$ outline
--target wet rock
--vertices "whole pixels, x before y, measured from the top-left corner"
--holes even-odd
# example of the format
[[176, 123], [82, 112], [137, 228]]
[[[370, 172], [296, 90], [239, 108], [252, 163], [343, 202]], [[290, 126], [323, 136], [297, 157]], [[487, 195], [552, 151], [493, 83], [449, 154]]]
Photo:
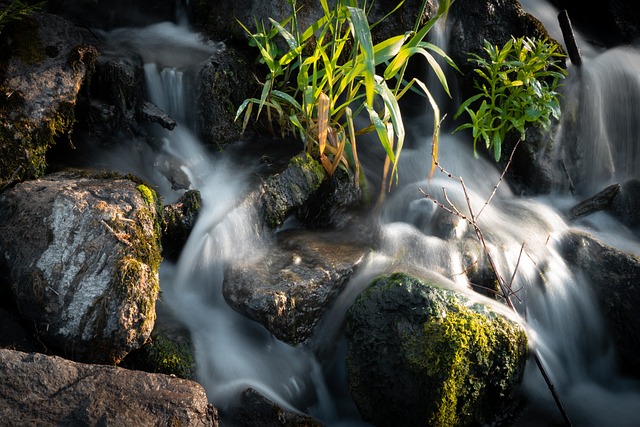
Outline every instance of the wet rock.
[[623, 370], [628, 374], [640, 377], [640, 361], [638, 357], [640, 350], [640, 324], [638, 320], [637, 311], [640, 306], [640, 285], [637, 280], [640, 275], [640, 257], [630, 253], [626, 253], [608, 246], [588, 235], [580, 232], [572, 232], [565, 237], [562, 243], [563, 251], [563, 256], [569, 266], [583, 272], [592, 287], [599, 305], [608, 325]]
[[0, 86], [0, 184], [43, 176], [47, 164], [45, 156], [48, 149], [63, 138], [68, 136], [72, 130], [75, 118], [74, 109], [78, 93], [85, 78], [92, 68], [98, 52], [84, 45], [79, 31], [69, 22], [57, 16], [37, 13], [11, 24], [3, 31], [0, 43], [2, 68]]
[[[452, 30], [447, 52], [463, 73], [457, 74], [461, 99], [464, 100], [474, 95], [473, 82], [477, 75], [473, 70], [475, 65], [468, 61], [470, 52], [486, 58], [483, 48], [485, 39], [497, 46], [503, 46], [512, 36], [517, 38], [523, 36], [538, 38], [549, 37], [545, 28], [537, 19], [523, 10], [517, 0], [456, 0], [451, 7], [447, 26]], [[553, 141], [552, 135], [535, 128], [527, 129], [526, 142], [518, 146], [509, 173], [512, 183], [517, 186], [516, 191], [526, 193], [539, 193], [549, 191], [553, 180], [552, 171], [556, 169], [548, 149]], [[514, 148], [518, 135], [512, 134], [507, 136], [502, 146], [501, 162], [505, 165]], [[487, 150], [478, 150], [483, 155], [490, 155]]]
[[463, 296], [442, 288], [437, 283], [428, 283], [400, 273], [378, 279], [360, 295], [348, 313], [346, 334], [349, 344], [346, 362], [350, 390], [364, 419], [378, 426], [469, 425], [490, 423], [512, 403], [512, 395], [523, 374], [527, 352], [527, 338], [521, 326], [487, 306], [469, 300]]
[[262, 210], [265, 222], [269, 227], [274, 228], [282, 224], [287, 217], [305, 205], [312, 195], [320, 186], [326, 175], [324, 168], [307, 153], [302, 153], [292, 158], [287, 168], [280, 173], [268, 178], [263, 189], [262, 200]]
[[254, 96], [254, 92], [259, 89], [251, 72], [251, 61], [243, 53], [231, 46], [227, 46], [212, 55], [211, 59], [206, 62], [200, 70], [198, 81], [198, 121], [197, 126], [204, 142], [220, 148], [229, 143], [240, 139], [242, 131], [242, 119], [235, 121], [236, 111], [245, 99]]
[[46, 345], [72, 359], [98, 363], [115, 364], [132, 350], [141, 346], [148, 338], [155, 321], [155, 304], [159, 289], [158, 269], [160, 262], [158, 203], [154, 192], [145, 186], [126, 179], [85, 177], [72, 173], [57, 173], [38, 180], [22, 183], [0, 195], [0, 234], [1, 260], [9, 274], [8, 280], [21, 313], [37, 326], [39, 337]]
[[63, 16], [77, 25], [88, 28], [110, 29], [118, 27], [129, 27], [144, 26], [155, 22], [172, 21], [176, 18], [176, 1], [141, 1], [131, 2], [127, 0], [97, 0], [89, 2], [85, 0], [47, 0], [46, 7], [51, 12]]
[[616, 195], [611, 205], [610, 210], [613, 215], [620, 219], [622, 223], [630, 227], [640, 227], [640, 180], [635, 179], [624, 182], [620, 187], [620, 191]]
[[162, 242], [163, 250], [163, 255], [168, 258], [177, 259], [193, 228], [196, 222], [201, 205], [201, 196], [198, 190], [189, 190], [182, 195], [176, 203], [164, 206]]
[[256, 426], [267, 427], [322, 427], [321, 423], [312, 417], [305, 415], [292, 412], [285, 409], [263, 396], [254, 389], [249, 388], [242, 393], [240, 407], [233, 418], [234, 424], [238, 427], [252, 427]]
[[24, 425], [102, 425], [125, 426], [218, 426], [217, 411], [208, 403], [204, 388], [195, 382], [158, 374], [151, 374], [114, 367], [81, 364], [57, 357], [33, 353], [29, 354], [10, 350], [0, 350], [0, 374], [3, 379], [0, 385], [0, 419], [18, 421]]
[[[281, 22], [291, 14], [291, 7], [289, 3], [278, 0], [225, 0], [221, 1], [207, 0], [200, 0], [191, 3], [190, 8], [192, 19], [203, 27], [205, 31], [215, 39], [222, 40], [229, 38], [240, 40], [246, 40], [247, 34], [238, 23], [238, 20], [250, 29], [255, 31], [255, 22], [268, 22], [268, 17]], [[375, 28], [372, 34], [374, 42], [383, 40], [392, 36], [400, 35], [412, 29], [422, 4], [422, 0], [408, 0], [395, 12], [384, 21], [384, 25], [380, 25]], [[322, 16], [323, 13], [319, 2], [300, 1], [297, 3], [299, 28], [305, 29]], [[373, 2], [368, 5], [370, 23], [376, 22], [385, 17], [397, 6], [397, 2]], [[422, 21], [426, 22], [435, 11], [434, 2], [429, 0]]]
[[570, 18], [576, 27], [591, 40], [601, 44], [611, 45], [629, 43], [640, 36], [640, 3], [634, 0], [552, 0], [558, 7], [568, 10]]
[[302, 342], [310, 337], [316, 324], [368, 251], [366, 247], [342, 241], [340, 232], [285, 231], [277, 234], [277, 245], [259, 260], [252, 259], [250, 264], [233, 263], [226, 272], [223, 293], [229, 304], [237, 310], [258, 321], [279, 339], [293, 344]]

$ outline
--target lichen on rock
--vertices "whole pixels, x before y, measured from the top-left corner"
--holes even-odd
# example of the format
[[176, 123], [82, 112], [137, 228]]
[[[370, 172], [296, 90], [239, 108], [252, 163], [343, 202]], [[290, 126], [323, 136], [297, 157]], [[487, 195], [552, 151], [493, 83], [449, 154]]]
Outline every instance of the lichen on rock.
[[401, 273], [378, 278], [356, 301], [348, 313], [347, 335], [349, 342], [347, 365], [350, 389], [363, 418], [379, 426], [405, 425], [457, 426], [491, 422], [505, 411], [512, 402], [512, 394], [522, 377], [527, 353], [527, 339], [524, 329], [514, 321], [483, 304], [476, 303], [461, 295]]

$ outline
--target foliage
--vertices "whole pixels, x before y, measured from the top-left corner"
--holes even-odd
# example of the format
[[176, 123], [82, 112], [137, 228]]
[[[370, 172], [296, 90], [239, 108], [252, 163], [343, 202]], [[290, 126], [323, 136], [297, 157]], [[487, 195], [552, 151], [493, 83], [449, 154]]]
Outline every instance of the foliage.
[[9, 4], [0, 9], [0, 33], [7, 24], [14, 21], [21, 20], [24, 16], [41, 9], [44, 3], [39, 3], [34, 5], [30, 5], [20, 0], [12, 0]]
[[[565, 55], [558, 51], [558, 46], [547, 39], [516, 38], [512, 37], [502, 48], [493, 45], [485, 40], [484, 50], [488, 55], [488, 59], [475, 54], [470, 54], [470, 60], [479, 66], [474, 70], [481, 78], [474, 81], [474, 87], [480, 92], [463, 102], [455, 117], [466, 111], [469, 116], [470, 122], [460, 125], [456, 130], [471, 128], [474, 141], [474, 152], [477, 156], [476, 147], [477, 141], [482, 138], [488, 150], [492, 150], [496, 161], [500, 160], [502, 143], [507, 133], [512, 130], [519, 131], [521, 140], [525, 139], [525, 129], [528, 124], [540, 125], [548, 128], [552, 116], [558, 120], [560, 113], [560, 105], [556, 89], [567, 72], [557, 64], [559, 59]], [[477, 109], [472, 109], [472, 105], [477, 105], [481, 101]]]
[[[340, 167], [355, 173], [357, 181], [361, 177], [356, 144], [356, 136], [375, 131], [386, 154], [386, 161], [383, 176], [388, 176], [390, 164], [394, 164], [389, 179], [397, 178], [397, 163], [403, 146], [405, 132], [398, 101], [407, 91], [420, 89], [434, 108], [434, 123], [439, 123], [439, 110], [426, 85], [418, 79], [403, 80], [408, 61], [415, 54], [421, 54], [426, 58], [448, 94], [446, 77], [432, 54], [442, 56], [451, 66], [456, 67], [442, 50], [424, 39], [432, 27], [448, 10], [451, 0], [442, 0], [434, 17], [421, 27], [416, 23], [412, 32], [392, 37], [374, 45], [370, 31], [375, 24], [369, 25], [366, 9], [357, 6], [357, 0], [336, 0], [334, 8], [329, 8], [327, 0], [320, 0], [324, 15], [303, 32], [298, 29], [296, 0], [289, 0], [292, 12], [281, 24], [270, 18], [271, 29], [256, 21], [257, 31], [253, 33], [240, 23], [250, 36], [250, 43], [260, 50], [259, 60], [269, 68], [260, 98], [246, 99], [237, 110], [236, 120], [244, 113], [243, 130], [252, 115], [253, 106], [257, 106], [256, 120], [264, 110], [269, 124], [276, 119], [283, 136], [290, 131], [304, 142], [306, 150], [319, 159], [330, 176]], [[355, 129], [354, 118], [362, 113], [369, 119], [369, 125], [360, 129]], [[287, 44], [283, 52], [278, 45], [279, 35]], [[377, 74], [377, 66], [385, 66], [382, 75]], [[437, 125], [433, 140], [437, 143]], [[419, 18], [424, 10], [425, 0]]]

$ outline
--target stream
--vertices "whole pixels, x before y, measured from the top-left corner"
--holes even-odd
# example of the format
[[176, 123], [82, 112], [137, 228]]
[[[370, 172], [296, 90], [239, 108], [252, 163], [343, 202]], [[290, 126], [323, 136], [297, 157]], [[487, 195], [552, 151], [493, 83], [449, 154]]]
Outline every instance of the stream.
[[[431, 154], [428, 110], [424, 119], [410, 124], [413, 141], [401, 156], [399, 183], [380, 211], [381, 242], [346, 285], [317, 330], [309, 345], [293, 347], [276, 340], [265, 328], [229, 307], [221, 294], [225, 265], [230, 259], [250, 261], [269, 249], [269, 241], [256, 232], [257, 212], [242, 199], [252, 186], [252, 173], [260, 169], [258, 159], [240, 164], [222, 154], [209, 152], [201, 144], [189, 118], [193, 116], [194, 69], [224, 45], [204, 43], [185, 26], [162, 22], [142, 29], [119, 29], [100, 35], [115, 49], [131, 49], [143, 56], [147, 88], [152, 101], [179, 122], [173, 131], [156, 128], [163, 148], [130, 154], [125, 151], [103, 154], [97, 165], [138, 175], [156, 186], [168, 204], [178, 197], [166, 178], [152, 168], [149, 160], [159, 153], [174, 157], [194, 187], [200, 190], [203, 202], [200, 216], [177, 263], [164, 262], [160, 272], [163, 298], [177, 318], [189, 328], [196, 349], [197, 377], [214, 406], [231, 411], [244, 388], [251, 387], [291, 411], [306, 411], [330, 426], [364, 426], [345, 389], [341, 328], [347, 308], [376, 275], [396, 268], [450, 277], [451, 288], [467, 294], [470, 284], [463, 272], [467, 266], [464, 254], [466, 223], [459, 220], [451, 233], [443, 234], [437, 223], [447, 214], [420, 194], [421, 189], [437, 198], [445, 187], [452, 203], [464, 210], [466, 202], [459, 182], [438, 173], [429, 181], [427, 167]], [[594, 297], [586, 289], [587, 276], [574, 274], [561, 256], [558, 245], [562, 235], [572, 228], [586, 231], [606, 243], [640, 255], [640, 238], [604, 212], [596, 213], [581, 221], [568, 223], [564, 213], [579, 200], [563, 189], [534, 199], [516, 196], [505, 182], [478, 219], [503, 277], [509, 277], [517, 267], [513, 288], [520, 289], [519, 315], [527, 318], [530, 335], [575, 426], [640, 426], [640, 383], [618, 375], [612, 345]], [[640, 159], [640, 119], [640, 52], [629, 46], [604, 51], [586, 46], [584, 66], [579, 73], [570, 66], [563, 93], [580, 138], [581, 167], [573, 171], [580, 194], [591, 195], [612, 183], [635, 177]], [[470, 142], [442, 132], [440, 163], [450, 172], [465, 179], [473, 209], [478, 213], [500, 178], [500, 172], [487, 160], [474, 158]], [[559, 425], [562, 421], [544, 381], [532, 360], [527, 367], [522, 389], [531, 404], [516, 425]], [[555, 16], [553, 8], [544, 2], [522, 1], [523, 5], [545, 21], [543, 15]], [[564, 122], [555, 145], [559, 157], [577, 148], [563, 145]], [[322, 364], [315, 355], [320, 349], [336, 347], [335, 354]], [[526, 256], [520, 256], [522, 245], [526, 243]], [[544, 22], [554, 35], [553, 24]]]

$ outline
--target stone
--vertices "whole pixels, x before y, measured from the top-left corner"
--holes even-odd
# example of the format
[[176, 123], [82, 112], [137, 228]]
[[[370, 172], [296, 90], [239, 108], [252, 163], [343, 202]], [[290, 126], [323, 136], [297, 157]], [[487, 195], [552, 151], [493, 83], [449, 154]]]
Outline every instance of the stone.
[[527, 354], [527, 337], [522, 326], [488, 305], [472, 301], [462, 295], [443, 288], [432, 280], [420, 280], [402, 273], [379, 277], [358, 298], [347, 314], [346, 336], [349, 343], [346, 360], [349, 387], [363, 419], [377, 426], [422, 426], [427, 425], [454, 426], [490, 424], [503, 414], [513, 402], [514, 392], [523, 375]]
[[615, 196], [610, 207], [610, 212], [624, 224], [630, 227], [640, 227], [640, 180], [636, 179], [632, 179], [627, 181], [620, 185], [620, 190]]
[[0, 46], [2, 67], [0, 83], [0, 186], [26, 179], [42, 177], [47, 166], [46, 154], [49, 148], [61, 140], [68, 139], [75, 121], [75, 106], [78, 93], [85, 79], [91, 72], [98, 51], [84, 44], [80, 32], [73, 24], [58, 16], [41, 13], [33, 13], [5, 28]]
[[86, 425], [134, 426], [218, 426], [217, 410], [209, 404], [203, 387], [196, 382], [159, 374], [152, 374], [115, 367], [77, 363], [55, 356], [0, 349], [0, 376], [4, 379], [0, 384], [0, 418], [3, 424], [9, 420], [19, 421], [21, 425], [58, 425], [63, 426]]
[[283, 223], [288, 216], [304, 206], [325, 179], [326, 173], [323, 167], [306, 152], [293, 157], [285, 170], [268, 178], [263, 188], [261, 197], [263, 217], [268, 227], [275, 228]]
[[173, 204], [164, 206], [162, 238], [163, 254], [166, 258], [177, 259], [189, 236], [196, 222], [202, 202], [199, 190], [188, 190]]
[[232, 263], [226, 271], [223, 292], [226, 300], [232, 307], [263, 324], [271, 333], [281, 340], [291, 344], [296, 344], [304, 341], [312, 335], [315, 326], [348, 279], [369, 251], [366, 246], [342, 241], [340, 232], [318, 232], [290, 230], [278, 233], [276, 237], [277, 245], [266, 253], [262, 259], [252, 259], [250, 263]]
[[62, 172], [17, 185], [0, 196], [0, 261], [4, 266], [13, 295], [22, 314], [36, 325], [39, 337], [46, 345], [72, 359], [97, 363], [116, 364], [130, 351], [141, 346], [148, 338], [155, 321], [155, 304], [159, 289], [158, 269], [161, 261], [159, 207], [155, 193], [145, 185], [121, 178], [94, 178], [70, 172]]
[[562, 255], [566, 262], [576, 273], [584, 272], [584, 277], [589, 278], [589, 283], [604, 317], [614, 345], [621, 368], [625, 373], [640, 378], [640, 360], [637, 356], [640, 352], [640, 322], [637, 315], [637, 311], [640, 306], [640, 286], [637, 279], [640, 275], [640, 256], [624, 252], [606, 245], [586, 233], [575, 231], [566, 235], [562, 242]]
[[310, 416], [289, 411], [268, 399], [250, 387], [241, 394], [241, 404], [233, 418], [233, 425], [240, 427], [252, 427], [256, 426], [267, 427], [320, 427], [324, 425]]

